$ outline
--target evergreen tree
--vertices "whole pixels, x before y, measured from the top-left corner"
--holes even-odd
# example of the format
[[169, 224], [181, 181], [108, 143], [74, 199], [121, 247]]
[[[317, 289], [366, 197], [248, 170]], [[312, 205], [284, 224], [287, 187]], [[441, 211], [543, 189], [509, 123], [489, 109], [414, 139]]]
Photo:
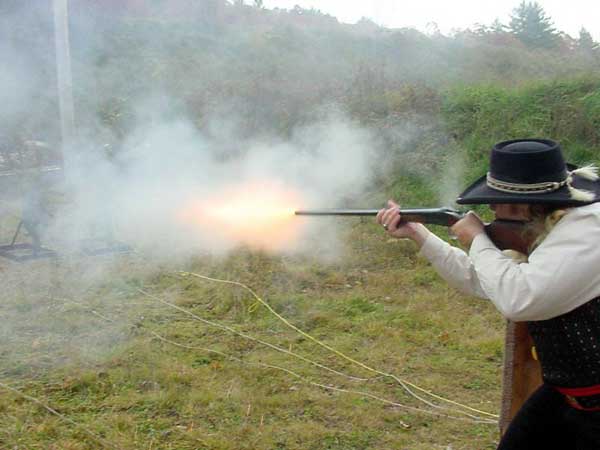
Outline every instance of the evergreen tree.
[[502, 33], [506, 31], [508, 27], [506, 25], [502, 24], [498, 18], [496, 18], [489, 28], [491, 32], [496, 33]]
[[536, 2], [528, 2], [523, 0], [519, 6], [513, 10], [513, 14], [509, 26], [509, 30], [522, 42], [526, 45], [532, 47], [550, 48], [556, 46], [558, 42], [559, 36], [555, 29], [551, 20], [546, 14], [541, 6]]
[[488, 25], [482, 24], [476, 24], [474, 32], [479, 36], [483, 36], [491, 34], [499, 34], [506, 33], [508, 27], [500, 22], [500, 21], [497, 17], [492, 24]]
[[592, 36], [586, 29], [582, 27], [579, 33], [579, 38], [577, 42], [577, 45], [579, 49], [587, 53], [596, 53], [600, 52], [600, 44], [594, 41]]

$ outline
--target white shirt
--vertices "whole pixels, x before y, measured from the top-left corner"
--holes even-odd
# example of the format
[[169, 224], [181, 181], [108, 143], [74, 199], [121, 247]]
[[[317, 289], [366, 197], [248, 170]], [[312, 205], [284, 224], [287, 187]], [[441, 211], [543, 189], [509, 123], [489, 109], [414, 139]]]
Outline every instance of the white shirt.
[[529, 256], [528, 262], [518, 263], [498, 249], [484, 233], [474, 239], [468, 254], [462, 250], [452, 246], [430, 232], [419, 253], [427, 258], [438, 272], [449, 284], [465, 293], [491, 300], [505, 317], [514, 321], [546, 320], [566, 313], [600, 295], [600, 202], [589, 205], [570, 209], [535, 250]]

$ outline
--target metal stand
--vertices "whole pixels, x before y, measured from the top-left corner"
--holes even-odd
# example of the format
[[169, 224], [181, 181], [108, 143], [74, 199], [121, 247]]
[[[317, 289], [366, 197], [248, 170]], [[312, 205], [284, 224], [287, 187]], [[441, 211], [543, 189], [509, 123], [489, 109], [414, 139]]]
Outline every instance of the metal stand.
[[21, 219], [10, 244], [0, 246], [0, 256], [16, 262], [24, 262], [37, 259], [53, 258], [57, 256], [57, 253], [53, 250], [43, 247], [40, 243], [39, 238], [32, 236], [34, 243], [16, 243], [19, 234], [24, 223]]
[[[56, 258], [60, 255], [54, 250], [45, 247], [41, 245], [39, 237], [30, 233], [33, 243], [16, 243], [17, 239], [24, 224], [22, 219], [18, 225], [15, 233], [10, 244], [6, 245], [0, 245], [0, 256], [16, 262], [25, 262], [38, 259]], [[125, 244], [115, 241], [103, 239], [85, 239], [78, 242], [79, 252], [85, 256], [98, 256], [110, 254], [124, 254], [132, 252], [132, 248]]]

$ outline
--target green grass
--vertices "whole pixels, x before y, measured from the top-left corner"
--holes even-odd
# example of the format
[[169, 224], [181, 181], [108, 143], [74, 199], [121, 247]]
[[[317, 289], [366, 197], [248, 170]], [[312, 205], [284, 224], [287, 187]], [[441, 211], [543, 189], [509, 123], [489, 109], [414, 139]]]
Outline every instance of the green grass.
[[[112, 259], [72, 259], [16, 265], [0, 261], [0, 382], [38, 399], [80, 425], [79, 429], [52, 414], [38, 404], [0, 388], [0, 449], [91, 449], [103, 447], [80, 427], [84, 427], [119, 449], [300, 449], [495, 449], [498, 437], [497, 426], [464, 422], [417, 413], [361, 395], [323, 389], [310, 382], [364, 392], [411, 406], [422, 406], [391, 379], [382, 377], [363, 382], [351, 381], [223, 329], [209, 326], [141, 294], [140, 288], [200, 316], [357, 377], [374, 378], [373, 373], [356, 366], [282, 324], [242, 288], [180, 276], [138, 254]], [[410, 381], [446, 397], [493, 413], [499, 410], [504, 321], [489, 303], [464, 296], [448, 287], [425, 261], [417, 256], [413, 243], [388, 239], [371, 221], [341, 220], [346, 224], [343, 248], [331, 259], [331, 248], [314, 247], [311, 256], [274, 255], [241, 247], [226, 257], [197, 257], [185, 270], [247, 284], [297, 327], [362, 363]], [[598, 161], [599, 82], [586, 79], [523, 85], [515, 89], [479, 85], [448, 92], [434, 100], [442, 102], [440, 121], [448, 130], [436, 129], [411, 153], [398, 156], [398, 167], [382, 178], [367, 204], [381, 204], [388, 195], [408, 206], [432, 206], [457, 189], [443, 178], [471, 181], [486, 172], [488, 150], [494, 142], [512, 137], [541, 136], [559, 139], [569, 160], [578, 163]], [[10, 240], [17, 214], [0, 223], [0, 237]], [[297, 373], [301, 378], [265, 365], [278, 366]], [[445, 229], [435, 229], [444, 238]]]
[[[492, 449], [497, 441], [497, 426], [456, 421], [407, 411], [360, 395], [324, 390], [279, 370], [261, 367], [257, 363], [284, 367], [311, 381], [370, 393], [405, 405], [420, 406], [391, 379], [353, 382], [223, 330], [205, 325], [140, 294], [138, 287], [204, 317], [302, 355], [343, 372], [366, 378], [375, 375], [355, 366], [286, 327], [242, 289], [178, 276], [132, 255], [106, 265], [98, 278], [82, 276], [80, 261], [2, 267], [3, 284], [7, 286], [0, 305], [3, 318], [0, 381], [40, 400], [120, 449], [448, 449]], [[327, 263], [307, 257], [278, 256], [242, 249], [225, 258], [200, 258], [188, 266], [191, 271], [246, 283], [290, 321], [317, 338], [369, 366], [392, 373], [449, 398], [495, 413], [499, 408], [503, 321], [488, 303], [462, 296], [447, 287], [416, 253], [412, 243], [388, 240], [372, 224], [358, 223], [348, 229], [342, 258]], [[0, 390], [0, 449], [90, 449], [103, 447], [86, 433], [11, 392]], [[177, 347], [158, 339], [151, 331], [180, 344], [217, 350], [245, 361], [241, 363], [207, 351]]]
[[445, 122], [448, 129], [460, 142], [460, 152], [451, 152], [451, 158], [462, 154], [465, 164], [465, 180], [473, 180], [485, 173], [488, 162], [489, 151], [494, 143], [504, 140], [520, 138], [550, 138], [560, 142], [566, 157], [569, 161], [578, 164], [598, 162], [600, 110], [600, 81], [595, 77], [584, 77], [559, 80], [551, 82], [528, 82], [519, 87], [506, 88], [495, 85], [476, 85], [449, 90], [444, 97], [442, 109]]
[[[494, 449], [498, 438], [497, 426], [469, 423], [412, 412], [367, 396], [323, 389], [309, 382], [361, 391], [410, 406], [422, 406], [391, 379], [379, 377], [365, 382], [351, 381], [226, 330], [205, 324], [141, 294], [140, 288], [195, 314], [356, 377], [371, 378], [377, 375], [353, 364], [283, 325], [242, 288], [182, 277], [140, 255], [111, 259], [67, 260], [16, 265], [0, 262], [0, 381], [44, 403], [120, 449], [282, 450], [361, 449]], [[224, 257], [197, 257], [185, 270], [247, 284], [297, 327], [347, 355], [382, 372], [394, 374], [453, 400], [492, 412], [499, 412], [504, 321], [489, 303], [464, 296], [448, 287], [408, 241], [389, 240], [370, 220], [340, 220], [348, 225], [337, 257], [331, 258], [331, 248], [314, 247], [311, 255], [277, 255], [241, 248]], [[493, 86], [469, 86], [431, 99], [442, 102], [440, 122], [448, 129], [437, 128], [410, 153], [398, 156], [398, 167], [384, 175], [366, 203], [379, 204], [385, 200], [383, 192], [407, 206], [434, 206], [455, 189], [444, 179], [461, 180], [462, 185], [484, 174], [490, 146], [500, 140], [527, 135], [559, 139], [569, 160], [578, 163], [598, 161], [599, 81], [582, 79], [528, 84], [512, 89]], [[92, 449], [103, 447], [83, 430], [53, 415], [38, 404], [0, 388], [0, 449]], [[0, 223], [0, 234], [6, 242], [16, 223], [17, 214]], [[301, 378], [265, 365], [278, 366], [297, 373]], [[153, 332], [179, 345], [167, 343]], [[444, 238], [445, 229], [435, 229]]]

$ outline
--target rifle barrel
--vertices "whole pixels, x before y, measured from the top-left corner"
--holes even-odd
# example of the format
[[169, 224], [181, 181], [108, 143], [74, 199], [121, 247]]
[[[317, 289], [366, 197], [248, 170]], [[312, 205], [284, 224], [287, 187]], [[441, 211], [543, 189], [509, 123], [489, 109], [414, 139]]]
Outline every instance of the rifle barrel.
[[[446, 226], [451, 226], [463, 217], [465, 213], [446, 207], [439, 208], [423, 208], [401, 209], [399, 213], [403, 216], [403, 221], [407, 221]], [[295, 215], [306, 216], [375, 216], [379, 210], [375, 209], [321, 209], [317, 210], [299, 210], [295, 211]]]
[[295, 215], [312, 216], [375, 216], [379, 210], [373, 209], [322, 209], [320, 210], [299, 210], [295, 211]]

